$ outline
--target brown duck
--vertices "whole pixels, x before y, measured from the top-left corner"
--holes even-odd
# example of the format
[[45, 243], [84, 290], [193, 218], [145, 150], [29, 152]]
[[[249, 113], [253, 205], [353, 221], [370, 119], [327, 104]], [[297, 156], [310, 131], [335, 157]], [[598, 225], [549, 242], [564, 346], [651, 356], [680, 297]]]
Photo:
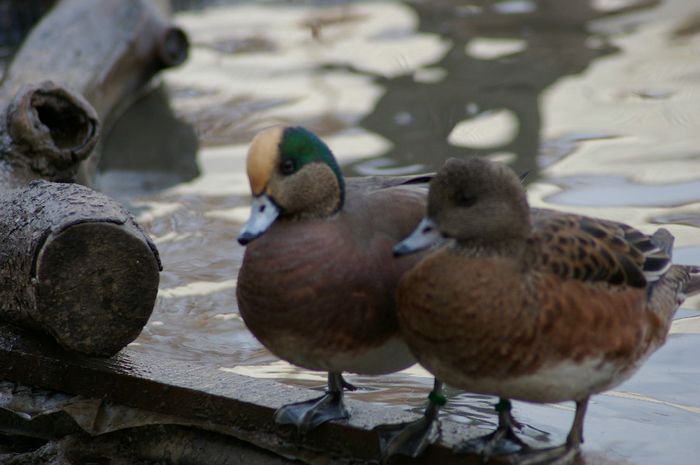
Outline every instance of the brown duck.
[[423, 215], [427, 194], [427, 178], [390, 177], [344, 178], [330, 149], [315, 135], [302, 127], [275, 127], [261, 132], [253, 139], [247, 158], [247, 172], [253, 197], [250, 217], [237, 240], [247, 248], [238, 278], [237, 297], [241, 316], [254, 336], [275, 355], [297, 366], [329, 373], [327, 394], [321, 398], [281, 407], [274, 417], [279, 424], [294, 424], [303, 433], [328, 420], [349, 417], [342, 403], [343, 372], [377, 375], [401, 370], [416, 362], [399, 336], [395, 310], [395, 289], [400, 278], [420, 257], [412, 257], [396, 260], [392, 257], [392, 246], [413, 230]]
[[[489, 454], [521, 449], [516, 461], [521, 464], [564, 463], [576, 456], [582, 441], [583, 422], [589, 397], [623, 383], [665, 340], [674, 313], [687, 294], [700, 291], [698, 268], [671, 264], [672, 235], [662, 228], [650, 236], [622, 223], [554, 211], [530, 209], [519, 178], [506, 166], [481, 159], [459, 160], [451, 159], [431, 182], [427, 215], [415, 231], [394, 249], [399, 256], [420, 249], [440, 235], [451, 239], [448, 245], [428, 256], [404, 276], [398, 288], [399, 318], [402, 334], [420, 363], [436, 376], [451, 385], [472, 392], [499, 396], [499, 427], [493, 434], [464, 443], [460, 449]], [[539, 403], [576, 401], [576, 416], [565, 444], [557, 448], [530, 450], [513, 434], [509, 398]]]

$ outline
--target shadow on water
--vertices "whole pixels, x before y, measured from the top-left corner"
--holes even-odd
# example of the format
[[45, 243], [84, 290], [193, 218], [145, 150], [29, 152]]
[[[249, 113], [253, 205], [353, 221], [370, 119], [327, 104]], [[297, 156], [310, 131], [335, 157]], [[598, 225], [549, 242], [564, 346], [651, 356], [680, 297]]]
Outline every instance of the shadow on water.
[[[170, 104], [170, 98], [167, 88], [162, 84], [149, 90], [134, 102], [110, 127], [106, 128], [99, 168], [102, 175], [98, 177], [98, 187], [109, 192], [128, 192], [133, 195], [139, 192], [150, 191], [167, 188], [193, 179], [201, 174], [196, 160], [199, 144], [197, 135], [193, 127], [176, 116]], [[108, 183], [121, 183], [120, 189]]]

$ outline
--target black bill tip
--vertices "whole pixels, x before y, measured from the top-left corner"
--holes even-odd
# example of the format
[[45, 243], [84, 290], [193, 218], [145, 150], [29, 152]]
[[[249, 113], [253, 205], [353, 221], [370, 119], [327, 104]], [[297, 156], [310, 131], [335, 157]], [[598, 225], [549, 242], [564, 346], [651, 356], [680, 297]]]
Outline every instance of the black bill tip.
[[245, 231], [238, 236], [237, 240], [240, 244], [244, 246], [248, 244], [258, 237], [259, 237], [259, 234], [256, 234]]
[[399, 257], [411, 254], [417, 251], [403, 243], [398, 243], [393, 249], [393, 253], [394, 257]]

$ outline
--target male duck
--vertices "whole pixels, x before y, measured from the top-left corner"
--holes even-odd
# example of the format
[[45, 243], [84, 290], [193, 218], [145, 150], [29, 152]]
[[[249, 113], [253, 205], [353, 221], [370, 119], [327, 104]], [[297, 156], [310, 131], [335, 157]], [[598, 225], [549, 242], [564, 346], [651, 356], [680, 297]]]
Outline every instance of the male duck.
[[393, 260], [392, 246], [413, 230], [423, 216], [427, 194], [427, 178], [392, 177], [350, 178], [345, 181], [331, 150], [315, 135], [302, 127], [274, 127], [256, 134], [248, 153], [247, 170], [253, 197], [250, 217], [239, 236], [239, 242], [247, 247], [238, 278], [237, 297], [241, 316], [250, 330], [260, 342], [278, 357], [303, 368], [328, 372], [328, 393], [321, 398], [281, 407], [274, 417], [279, 424], [294, 424], [302, 434], [325, 421], [349, 417], [342, 403], [343, 372], [373, 375], [399, 371], [416, 362], [399, 335], [395, 311], [395, 289], [400, 278], [420, 257]]
[[[549, 210], [530, 209], [519, 178], [506, 166], [481, 159], [449, 160], [431, 182], [427, 216], [412, 235], [396, 246], [395, 253], [401, 256], [422, 248], [439, 235], [452, 239], [448, 245], [431, 254], [405, 275], [398, 288], [399, 321], [404, 337], [420, 363], [446, 383], [471, 392], [500, 396], [499, 427], [493, 434], [465, 443], [462, 449], [488, 454], [521, 449], [520, 464], [562, 463], [574, 458], [580, 447], [584, 417], [589, 397], [619, 384], [630, 377], [653, 351], [664, 343], [674, 313], [686, 295], [700, 290], [699, 269], [671, 264], [672, 235], [662, 228], [650, 236], [621, 223]], [[531, 451], [513, 434], [509, 398], [542, 403], [576, 401], [575, 419], [564, 446]]]

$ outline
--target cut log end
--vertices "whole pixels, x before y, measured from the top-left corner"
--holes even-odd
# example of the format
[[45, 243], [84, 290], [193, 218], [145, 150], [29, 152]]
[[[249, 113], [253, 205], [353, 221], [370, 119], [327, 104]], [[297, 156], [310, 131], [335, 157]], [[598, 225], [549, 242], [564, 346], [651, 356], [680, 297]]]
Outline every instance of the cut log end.
[[189, 41], [187, 36], [183, 30], [177, 27], [171, 26], [166, 29], [161, 35], [157, 45], [157, 51], [158, 57], [163, 67], [172, 67], [180, 65], [187, 59], [189, 48]]
[[23, 152], [34, 160], [32, 164], [43, 170], [55, 171], [72, 167], [89, 156], [98, 140], [99, 124], [97, 116], [91, 105], [80, 96], [62, 87], [49, 82], [39, 85], [18, 93], [8, 110], [8, 126], [10, 134], [17, 145], [23, 148]]
[[159, 277], [159, 263], [146, 242], [133, 234], [123, 225], [102, 222], [79, 223], [47, 238], [39, 254], [34, 273], [37, 311], [34, 317], [67, 349], [94, 355], [111, 356], [136, 338], [150, 316], [156, 299]]

